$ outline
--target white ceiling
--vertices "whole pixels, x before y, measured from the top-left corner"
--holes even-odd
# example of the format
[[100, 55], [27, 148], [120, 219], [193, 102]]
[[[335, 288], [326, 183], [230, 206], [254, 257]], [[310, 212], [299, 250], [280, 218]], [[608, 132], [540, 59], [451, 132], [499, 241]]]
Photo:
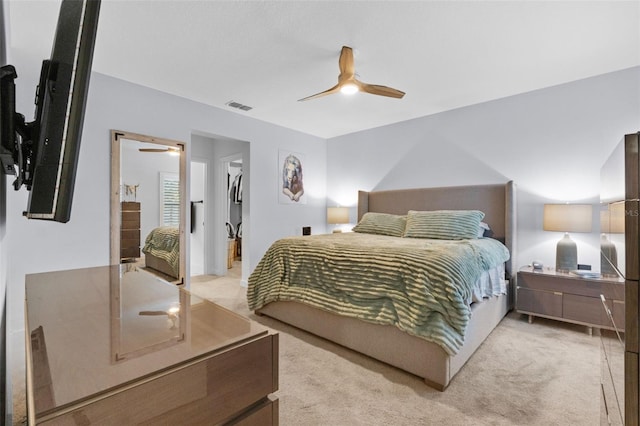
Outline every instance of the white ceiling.
[[[95, 71], [186, 98], [324, 138], [337, 136], [640, 65], [640, 1], [495, 1], [183, 1], [143, 1], [103, 0], [93, 66]], [[51, 46], [42, 40], [52, 40], [59, 2], [9, 1], [12, 46], [16, 55], [40, 55], [38, 62], [49, 55]], [[394, 87], [407, 93], [402, 100], [359, 93], [348, 98], [340, 93], [300, 103], [298, 99], [328, 89], [337, 83], [339, 52], [343, 44], [354, 48], [356, 73], [363, 82]], [[232, 100], [254, 108], [246, 112], [224, 105]]]

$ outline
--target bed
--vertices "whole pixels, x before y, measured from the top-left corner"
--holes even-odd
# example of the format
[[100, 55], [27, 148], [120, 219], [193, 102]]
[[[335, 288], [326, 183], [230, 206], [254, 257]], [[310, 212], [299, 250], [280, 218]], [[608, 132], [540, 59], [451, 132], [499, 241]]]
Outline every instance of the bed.
[[179, 229], [175, 227], [156, 227], [146, 237], [144, 246], [142, 250], [145, 256], [145, 267], [157, 271], [174, 278], [180, 278], [179, 270], [180, 256], [179, 250], [180, 246], [180, 236]]
[[[272, 257], [271, 247], [250, 276], [247, 295], [250, 308], [260, 315], [265, 315], [297, 327], [419, 376], [429, 385], [439, 390], [444, 390], [470, 357], [512, 307], [513, 301], [515, 242], [515, 187], [512, 181], [504, 184], [365, 192], [359, 192], [358, 209], [359, 225], [366, 213], [378, 213], [392, 215], [405, 215], [412, 210], [420, 212], [446, 210], [484, 212], [481, 222], [486, 223], [491, 230], [492, 238], [503, 243], [510, 256], [502, 263], [506, 285], [503, 293], [472, 303], [467, 299], [467, 315], [450, 326], [462, 332], [461, 340], [447, 335], [443, 338], [425, 337], [421, 330], [412, 329], [411, 320], [385, 320], [389, 310], [378, 310], [383, 318], [382, 325], [355, 307], [353, 314], [335, 313], [319, 300], [317, 291], [293, 300], [283, 291], [283, 297], [263, 291], [274, 274], [265, 273], [276, 266], [261, 265], [266, 258]], [[319, 270], [330, 261], [317, 253], [327, 249], [308, 250], [297, 247], [286, 252], [288, 257], [279, 262], [309, 262], [302, 253], [320, 258]], [[302, 293], [304, 287], [324, 286], [333, 281], [326, 274], [310, 272], [298, 284]], [[342, 241], [356, 235], [328, 236], [318, 238], [327, 244], [341, 247]], [[345, 292], [361, 297], [364, 287], [372, 284], [354, 276], [352, 281], [367, 285]], [[295, 237], [298, 244], [313, 245], [310, 239], [303, 243], [299, 240], [310, 237]], [[465, 313], [465, 307], [456, 299], [456, 308]], [[445, 316], [447, 320], [455, 316], [440, 312], [435, 317]], [[345, 270], [338, 266], [335, 273], [343, 275]], [[390, 263], [407, 261], [389, 257]], [[341, 248], [346, 258], [350, 249]], [[460, 297], [466, 298], [469, 294], [466, 289]], [[376, 243], [370, 242], [367, 247], [371, 248]], [[343, 284], [337, 278], [334, 283]]]

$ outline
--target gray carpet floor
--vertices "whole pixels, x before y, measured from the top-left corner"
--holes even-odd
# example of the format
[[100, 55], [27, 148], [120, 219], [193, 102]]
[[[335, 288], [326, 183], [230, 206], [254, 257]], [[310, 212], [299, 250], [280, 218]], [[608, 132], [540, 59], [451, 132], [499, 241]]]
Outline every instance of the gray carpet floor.
[[[529, 324], [526, 317], [513, 312], [507, 315], [456, 376], [444, 393], [427, 387], [420, 378], [270, 318], [256, 316], [247, 309], [246, 289], [240, 285], [240, 263], [236, 262], [226, 277], [205, 276], [193, 277], [191, 284], [191, 292], [248, 317], [280, 333], [279, 390], [280, 424], [285, 426], [330, 425], [404, 426], [423, 425], [598, 425], [600, 421], [600, 402], [599, 395], [600, 365], [599, 336], [588, 336], [585, 327], [542, 319]], [[24, 386], [14, 391], [14, 425], [24, 424]]]
[[445, 392], [440, 392], [426, 386], [420, 378], [270, 318], [257, 316], [247, 310], [246, 289], [239, 284], [239, 264], [235, 264], [226, 277], [204, 276], [192, 278], [191, 289], [192, 293], [211, 300], [248, 317], [280, 333], [279, 391], [280, 423], [285, 425], [597, 425], [600, 421], [599, 379], [600, 375], [599, 336], [588, 336], [585, 327], [542, 319], [529, 324], [526, 317], [513, 312], [508, 314], [457, 375]]

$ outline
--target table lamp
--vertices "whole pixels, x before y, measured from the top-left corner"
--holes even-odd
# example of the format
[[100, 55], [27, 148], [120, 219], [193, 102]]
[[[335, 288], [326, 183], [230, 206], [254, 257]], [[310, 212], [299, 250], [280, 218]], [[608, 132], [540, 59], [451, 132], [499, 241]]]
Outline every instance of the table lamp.
[[544, 204], [543, 227], [545, 231], [565, 232], [564, 236], [558, 243], [556, 249], [556, 270], [566, 272], [577, 269], [577, 247], [575, 242], [569, 236], [569, 232], [591, 232], [592, 228], [592, 206], [588, 204]]
[[[349, 223], [349, 209], [346, 207], [327, 207], [327, 222], [330, 224], [344, 224]], [[336, 227], [332, 232], [335, 233], [342, 232], [340, 228]]]
[[601, 210], [600, 215], [600, 226], [601, 238], [600, 245], [601, 251], [600, 255], [601, 263], [601, 273], [605, 276], [618, 276], [617, 268], [618, 266], [617, 249], [614, 243], [608, 238], [608, 234], [624, 234], [625, 230], [625, 203], [622, 201], [607, 205], [607, 210]]

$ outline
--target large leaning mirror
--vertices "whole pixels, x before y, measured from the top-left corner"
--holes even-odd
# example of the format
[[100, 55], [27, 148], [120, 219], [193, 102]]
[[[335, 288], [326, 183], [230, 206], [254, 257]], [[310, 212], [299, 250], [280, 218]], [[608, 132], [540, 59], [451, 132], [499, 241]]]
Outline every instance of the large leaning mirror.
[[111, 264], [131, 264], [171, 282], [184, 285], [185, 265], [185, 218], [186, 166], [185, 143], [127, 132], [111, 130], [111, 241], [110, 258]]

